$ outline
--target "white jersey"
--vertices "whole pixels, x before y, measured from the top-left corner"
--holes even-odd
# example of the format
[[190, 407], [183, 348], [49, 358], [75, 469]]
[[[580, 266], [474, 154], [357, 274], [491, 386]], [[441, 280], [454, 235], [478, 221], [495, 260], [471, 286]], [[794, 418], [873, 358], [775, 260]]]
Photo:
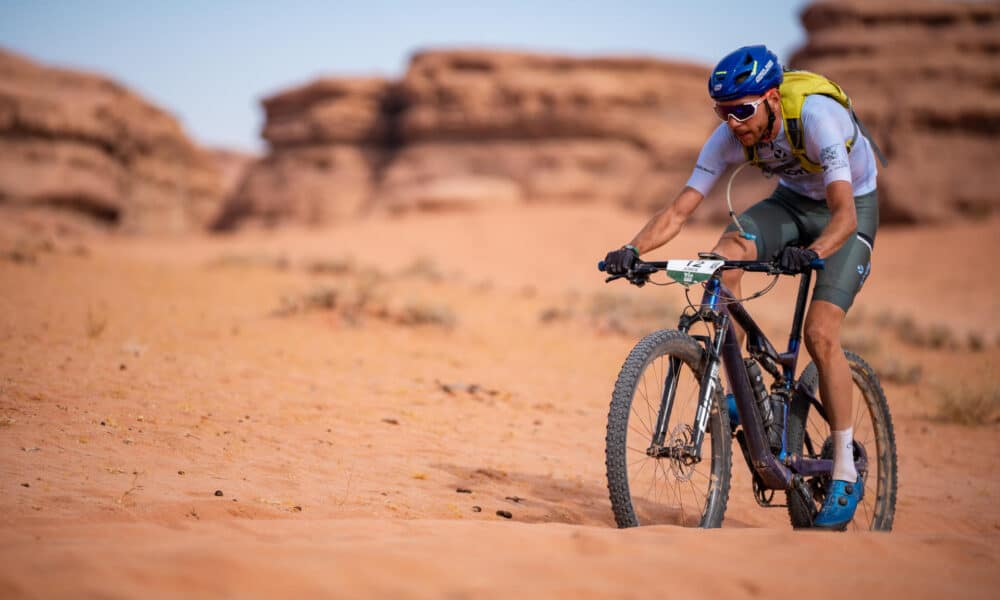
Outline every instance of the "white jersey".
[[[812, 173], [804, 169], [793, 154], [781, 119], [780, 130], [774, 141], [758, 143], [757, 147], [759, 166], [766, 172], [777, 174], [781, 185], [818, 201], [825, 201], [827, 186], [834, 181], [846, 181], [852, 184], [854, 197], [869, 193], [876, 189], [877, 168], [871, 146], [856, 126], [849, 112], [835, 100], [826, 96], [815, 94], [806, 97], [802, 109], [802, 126], [807, 157], [822, 167], [822, 172]], [[726, 123], [721, 123], [703, 146], [692, 174], [687, 184], [706, 197], [718, 179], [729, 166], [746, 162], [746, 154], [742, 145]], [[855, 138], [851, 153], [847, 152], [845, 143]]]

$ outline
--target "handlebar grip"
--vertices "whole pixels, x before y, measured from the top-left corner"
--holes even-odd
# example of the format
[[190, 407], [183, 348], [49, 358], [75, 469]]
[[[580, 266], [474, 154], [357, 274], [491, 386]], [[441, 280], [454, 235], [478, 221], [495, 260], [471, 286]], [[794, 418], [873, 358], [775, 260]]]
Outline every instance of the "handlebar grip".
[[815, 270], [825, 270], [825, 260], [817, 258], [810, 263], [810, 267]]
[[599, 271], [603, 272], [605, 271], [605, 267], [606, 265], [604, 260], [600, 261], [599, 262], [597, 266]]

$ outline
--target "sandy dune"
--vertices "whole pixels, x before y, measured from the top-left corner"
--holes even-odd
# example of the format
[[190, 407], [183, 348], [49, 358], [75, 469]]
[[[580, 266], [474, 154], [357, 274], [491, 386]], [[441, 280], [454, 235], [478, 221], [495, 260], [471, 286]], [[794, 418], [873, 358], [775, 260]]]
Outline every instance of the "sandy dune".
[[[783, 509], [757, 508], [743, 464], [737, 463], [725, 527], [717, 532], [662, 526], [614, 530], [604, 480], [604, 430], [608, 401], [618, 367], [637, 337], [590, 311], [596, 298], [636, 299], [678, 308], [684, 300], [677, 288], [606, 286], [594, 265], [607, 249], [628, 239], [642, 217], [601, 207], [550, 207], [370, 220], [320, 231], [248, 232], [229, 237], [140, 240], [75, 230], [54, 235], [51, 221], [27, 216], [0, 229], [0, 465], [3, 475], [0, 593], [5, 597], [221, 595], [247, 596], [640, 597], [655, 591], [687, 597], [840, 597], [860, 591], [885, 597], [994, 597], [1000, 584], [999, 425], [965, 427], [936, 420], [941, 388], [996, 389], [998, 284], [981, 265], [999, 254], [998, 222], [923, 229], [885, 229], [877, 239], [874, 271], [849, 334], [880, 364], [921, 368], [920, 385], [886, 382], [899, 448], [899, 498], [893, 534], [792, 532]], [[945, 325], [958, 350], [911, 345], [883, 325], [909, 316], [924, 325]], [[784, 340], [793, 282], [750, 305], [777, 342]], [[717, 228], [693, 228], [655, 257], [689, 257], [714, 242]]]

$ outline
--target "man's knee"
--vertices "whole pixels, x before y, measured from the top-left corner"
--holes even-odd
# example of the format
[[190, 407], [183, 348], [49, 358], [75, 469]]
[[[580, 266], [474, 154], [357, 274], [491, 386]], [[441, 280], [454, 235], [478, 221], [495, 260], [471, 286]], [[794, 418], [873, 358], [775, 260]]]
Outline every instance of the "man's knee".
[[840, 341], [840, 331], [843, 318], [843, 311], [831, 304], [827, 303], [832, 308], [821, 307], [815, 302], [806, 323], [804, 333], [806, 345], [813, 358], [819, 361], [832, 356], [836, 353], [842, 352]]
[[725, 257], [730, 260], [755, 260], [757, 257], [756, 245], [753, 241], [740, 237], [738, 232], [732, 231], [724, 233], [713, 249], [713, 252]]

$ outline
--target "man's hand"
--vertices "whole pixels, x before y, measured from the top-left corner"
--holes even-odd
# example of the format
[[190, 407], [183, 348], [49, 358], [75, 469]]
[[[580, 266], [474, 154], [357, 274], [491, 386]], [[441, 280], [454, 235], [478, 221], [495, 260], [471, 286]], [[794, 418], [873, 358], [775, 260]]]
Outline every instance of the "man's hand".
[[813, 261], [819, 258], [818, 254], [812, 249], [792, 246], [788, 246], [781, 251], [777, 258], [780, 266], [784, 270], [790, 273], [799, 273], [806, 269]]
[[618, 275], [625, 274], [633, 265], [638, 256], [638, 251], [632, 246], [625, 246], [621, 248], [607, 253], [605, 260], [605, 272], [614, 275]]

